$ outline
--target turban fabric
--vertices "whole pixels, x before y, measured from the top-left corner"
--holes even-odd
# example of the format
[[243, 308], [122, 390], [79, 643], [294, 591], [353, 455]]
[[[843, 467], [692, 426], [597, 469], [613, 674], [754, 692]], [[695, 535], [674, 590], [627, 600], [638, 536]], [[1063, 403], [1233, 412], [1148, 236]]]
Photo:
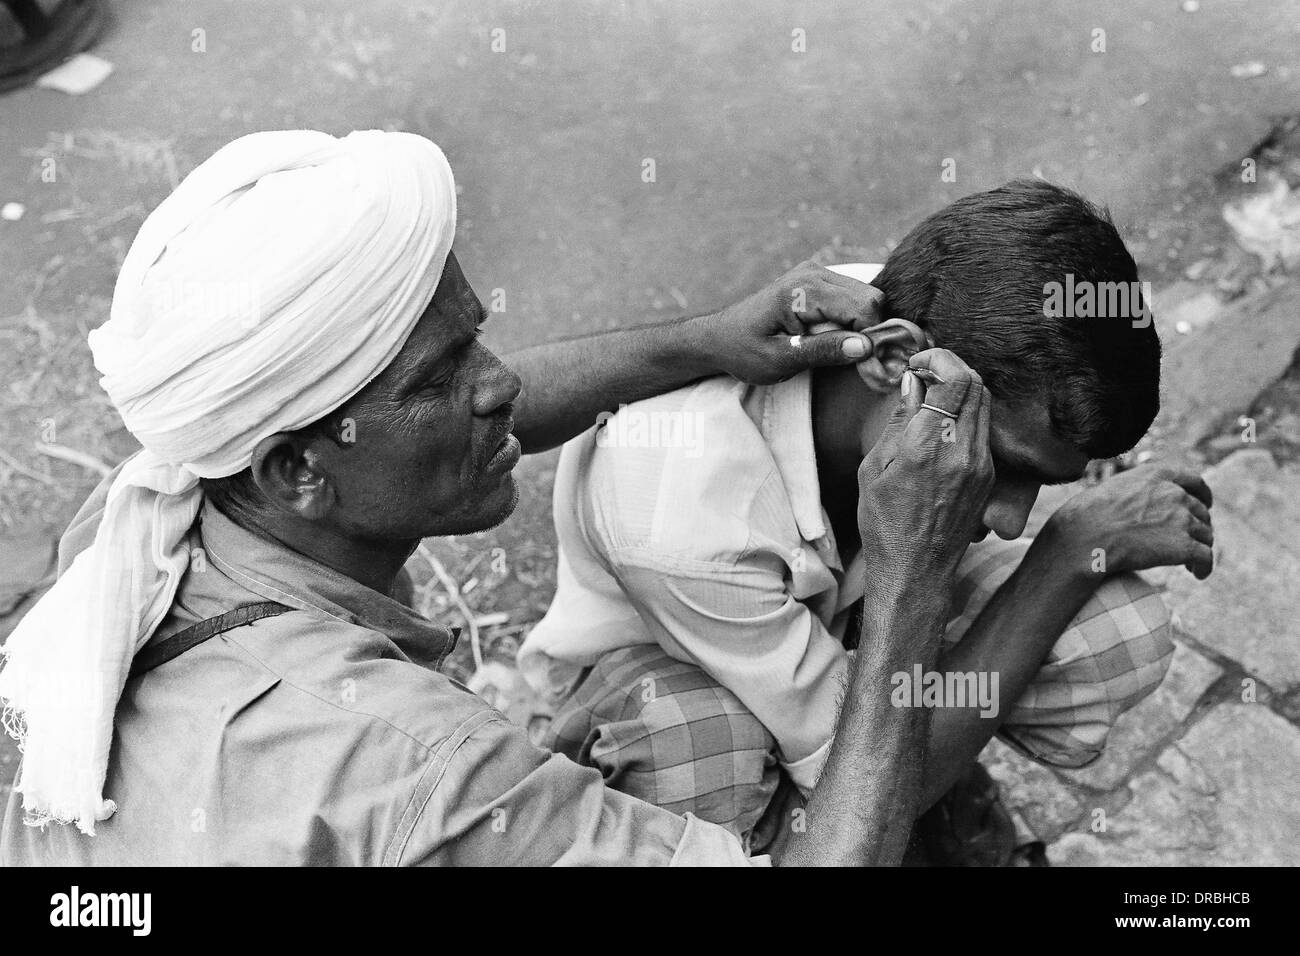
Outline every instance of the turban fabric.
[[199, 479], [232, 475], [249, 466], [253, 448], [264, 437], [314, 422], [352, 397], [388, 365], [433, 297], [451, 247], [456, 219], [455, 183], [448, 163], [436, 144], [413, 134], [363, 130], [341, 138], [310, 130], [253, 133], [230, 143], [193, 171], [144, 222], [122, 265], [107, 323], [90, 334], [90, 345], [102, 385], [142, 448], [111, 479], [96, 537], [20, 623], [6, 644], [0, 682], [5, 728], [20, 741], [24, 756], [17, 785], [28, 824], [75, 823], [87, 835], [117, 808], [103, 793], [115, 710], [134, 656], [163, 621], [190, 562], [186, 537], [203, 500]]

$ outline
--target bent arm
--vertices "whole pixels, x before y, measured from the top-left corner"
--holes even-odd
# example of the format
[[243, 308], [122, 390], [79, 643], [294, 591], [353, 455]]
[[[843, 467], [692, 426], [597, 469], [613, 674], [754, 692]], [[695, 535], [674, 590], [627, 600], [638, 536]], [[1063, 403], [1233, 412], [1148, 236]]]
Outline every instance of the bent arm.
[[778, 865], [897, 865], [902, 859], [914, 822], [921, 809], [922, 773], [930, 722], [929, 708], [892, 706], [892, 674], [909, 672], [917, 663], [928, 670], [936, 661], [944, 624], [947, 590], [922, 581], [877, 590], [869, 607], [864, 608], [859, 650], [851, 669], [838, 727], [823, 773], [806, 806], [804, 825], [772, 853]]
[[524, 731], [484, 706], [452, 737], [460, 741], [444, 759], [440, 751], [426, 772], [414, 776], [416, 789], [403, 812], [387, 814], [400, 824], [390, 839], [386, 862], [402, 865], [477, 866], [611, 866], [730, 866], [765, 865], [765, 859], [748, 859], [738, 839], [722, 827], [694, 818], [685, 818], [607, 787], [599, 771], [534, 746]]
[[779, 862], [897, 864], [901, 861], [920, 806], [931, 714], [925, 706], [894, 706], [895, 677], [918, 667], [928, 672], [937, 660], [958, 562], [979, 521], [994, 479], [988, 440], [990, 394], [976, 374], [951, 352], [937, 349], [913, 355], [911, 365], [934, 372], [939, 380], [933, 399], [942, 408], [953, 409], [958, 426], [953, 443], [940, 436], [935, 415], [920, 416], [922, 391], [914, 377], [905, 373], [900, 404], [859, 469], [859, 527], [868, 574], [858, 652], [835, 739], [823, 774], [808, 803], [804, 831], [779, 853]]
[[951, 787], [990, 740], [1037, 673], [1053, 645], [1099, 585], [1100, 578], [1078, 570], [1078, 562], [1064, 561], [1049, 528], [1044, 528], [1012, 575], [1001, 585], [959, 642], [944, 652], [937, 669], [941, 672], [972, 672], [998, 675], [997, 712], [985, 718], [979, 708], [942, 708], [934, 715], [924, 781], [923, 807], [930, 807]]
[[[712, 375], [729, 374], [750, 384], [772, 384], [812, 367], [859, 362], [872, 353], [872, 340], [862, 331], [881, 319], [883, 294], [870, 285], [842, 276], [809, 262], [801, 264], [743, 301], [711, 314], [643, 327], [614, 331], [518, 351], [504, 358], [523, 380], [523, 389], [515, 405], [516, 434], [525, 452], [545, 451], [592, 427], [600, 413], [668, 391]], [[843, 330], [803, 335], [821, 325], [840, 326]]]
[[554, 447], [592, 427], [600, 413], [677, 388], [719, 372], [700, 340], [698, 318], [685, 318], [658, 325], [612, 331], [565, 341], [540, 345], [508, 354], [502, 358], [522, 379], [522, 391], [514, 403], [515, 433], [525, 453], [542, 452]]

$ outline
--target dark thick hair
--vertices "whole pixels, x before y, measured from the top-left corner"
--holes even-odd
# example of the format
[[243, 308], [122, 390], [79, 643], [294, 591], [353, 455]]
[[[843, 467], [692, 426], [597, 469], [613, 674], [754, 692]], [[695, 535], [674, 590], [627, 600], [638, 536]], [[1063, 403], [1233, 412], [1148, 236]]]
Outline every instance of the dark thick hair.
[[1054, 434], [1095, 458], [1113, 457], [1133, 447], [1152, 423], [1159, 408], [1160, 343], [1145, 300], [1134, 294], [1125, 314], [1071, 318], [1072, 308], [1050, 317], [1044, 312], [1048, 283], [1066, 284], [1069, 273], [1076, 289], [1084, 284], [1121, 283], [1137, 291], [1138, 269], [1108, 214], [1072, 191], [1038, 180], [1019, 180], [958, 200], [917, 225], [894, 250], [873, 284], [886, 294], [886, 315], [907, 318], [929, 331], [938, 345], [953, 351], [979, 373], [994, 396], [1009, 401], [1039, 401], [1046, 406]]

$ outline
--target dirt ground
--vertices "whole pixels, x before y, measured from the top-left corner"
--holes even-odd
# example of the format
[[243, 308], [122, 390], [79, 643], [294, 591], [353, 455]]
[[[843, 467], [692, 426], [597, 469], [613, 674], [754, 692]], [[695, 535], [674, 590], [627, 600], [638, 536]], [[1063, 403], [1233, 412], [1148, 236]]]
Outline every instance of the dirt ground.
[[[96, 478], [92, 470], [33, 451], [35, 441], [75, 448], [110, 464], [134, 448], [95, 386], [84, 334], [105, 319], [117, 265], [144, 216], [191, 167], [226, 140], [249, 130], [289, 126], [403, 128], [429, 134], [448, 151], [463, 190], [458, 255], [481, 294], [505, 289], [509, 309], [489, 325], [488, 341], [501, 350], [587, 331], [721, 306], [818, 249], [845, 245], [882, 256], [917, 218], [957, 196], [1037, 171], [1108, 204], [1130, 238], [1148, 279], [1162, 283], [1185, 266], [1186, 210], [1199, 183], [1236, 158], [1297, 101], [1293, 54], [1300, 29], [1300, 2], [1205, 5], [1188, 14], [1175, 2], [1073, 4], [1066, 2], [813, 4], [794, 13], [784, 3], [594, 4], [373, 2], [362, 8], [338, 0], [269, 4], [212, 0], [184, 3], [115, 3], [116, 20], [95, 51], [116, 67], [104, 84], [80, 98], [32, 88], [0, 97], [0, 201], [24, 204], [22, 220], [0, 222], [0, 403], [0, 528], [39, 519], [60, 525]], [[547, 527], [547, 463], [529, 463], [530, 488], [508, 549], [527, 565], [527, 543]], [[1236, 78], [1232, 67], [1256, 60], [1267, 69], [1258, 78]], [[657, 182], [641, 182], [643, 159], [656, 160]], [[940, 176], [948, 158], [957, 162], [954, 183]], [[1092, 52], [1095, 30], [1105, 30], [1105, 52]], [[505, 51], [491, 52], [495, 30], [504, 30]], [[806, 52], [792, 52], [794, 31], [802, 31]]]
[[[115, 2], [115, 22], [94, 51], [116, 67], [105, 83], [83, 97], [32, 88], [0, 96], [0, 203], [22, 203], [22, 218], [0, 223], [0, 534], [62, 526], [107, 466], [136, 448], [98, 387], [84, 338], [107, 317], [117, 267], [146, 213], [199, 161], [242, 132], [285, 127], [407, 129], [431, 136], [447, 151], [462, 189], [457, 254], [481, 297], [503, 288], [509, 308], [489, 322], [486, 341], [498, 350], [725, 305], [807, 256], [881, 259], [914, 222], [949, 201], [1017, 176], [1040, 174], [1108, 205], [1157, 294], [1194, 274], [1227, 303], [1272, 281], [1234, 242], [1220, 214], [1243, 158], [1268, 153], [1278, 118], [1300, 110], [1300, 1], [1189, 4], [1171, 0], [1006, 0], [995, 5], [936, 0], [788, 4], [779, 0], [707, 4], [627, 2], [556, 4], [502, 0], [253, 3], [245, 0]], [[428, 587], [424, 607], [453, 623], [495, 611], [507, 617], [483, 628], [490, 654], [505, 658], [548, 603], [555, 570], [550, 500], [554, 453], [520, 465], [521, 508], [501, 529], [429, 546], [460, 591]], [[1300, 456], [1300, 367], [1294, 367], [1251, 408], [1269, 448], [1286, 461]], [[1207, 437], [1196, 453], [1213, 463], [1235, 447]], [[656, 182], [641, 181], [646, 158], [656, 161]]]

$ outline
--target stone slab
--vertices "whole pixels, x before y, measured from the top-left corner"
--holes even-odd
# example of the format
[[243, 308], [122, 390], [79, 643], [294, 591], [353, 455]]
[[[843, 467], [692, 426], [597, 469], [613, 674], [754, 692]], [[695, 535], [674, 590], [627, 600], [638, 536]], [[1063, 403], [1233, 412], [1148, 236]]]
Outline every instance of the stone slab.
[[1208, 326], [1196, 333], [1168, 338], [1162, 375], [1164, 397], [1161, 420], [1173, 426], [1169, 436], [1185, 448], [1210, 435], [1225, 415], [1244, 413], [1259, 392], [1285, 372], [1300, 341], [1300, 282], [1294, 281], [1246, 298], [1228, 308]]
[[1217, 496], [1214, 512], [1215, 541], [1215, 571], [1204, 583], [1176, 570], [1165, 578], [1166, 594], [1180, 627], [1204, 645], [1233, 659], [1280, 691], [1300, 685], [1300, 600], [1297, 596], [1300, 568], [1300, 526], [1300, 470], [1276, 468], [1266, 451], [1239, 451], [1206, 475]]
[[1131, 710], [1121, 716], [1112, 730], [1101, 758], [1093, 764], [1080, 770], [1059, 772], [1064, 779], [1106, 792], [1121, 785], [1144, 756], [1157, 747], [1186, 719], [1203, 693], [1223, 672], [1222, 668], [1207, 658], [1181, 644], [1177, 644], [1167, 677], [1153, 693]]
[[981, 754], [980, 760], [1001, 788], [1004, 802], [1020, 816], [1038, 839], [1052, 841], [1084, 811], [1084, 804], [1080, 797], [1061, 783], [1049, 769], [1027, 758], [995, 738], [989, 743]]
[[1171, 341], [1177, 336], [1194, 334], [1211, 325], [1227, 310], [1227, 306], [1219, 299], [1212, 287], [1201, 282], [1180, 280], [1156, 292], [1153, 303], [1154, 319], [1162, 341]]
[[1121, 810], [1110, 815], [1104, 832], [1073, 832], [1062, 837], [1048, 849], [1053, 865], [1172, 866], [1300, 865], [1300, 730], [1261, 704], [1220, 704], [1178, 741], [1161, 754], [1156, 767], [1131, 782], [1132, 800]]
[[1279, 466], [1269, 451], [1256, 448], [1245, 448], [1234, 453], [1206, 471], [1205, 477], [1213, 492], [1216, 511], [1230, 509], [1245, 518], [1262, 537], [1282, 548], [1300, 556], [1300, 470], [1293, 465], [1285, 468]]

